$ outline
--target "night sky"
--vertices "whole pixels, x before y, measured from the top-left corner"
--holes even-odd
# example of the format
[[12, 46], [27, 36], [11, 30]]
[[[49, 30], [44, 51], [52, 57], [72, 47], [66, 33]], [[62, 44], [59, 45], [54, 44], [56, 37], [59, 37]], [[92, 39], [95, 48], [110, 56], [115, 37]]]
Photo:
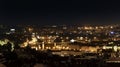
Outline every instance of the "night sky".
[[47, 0], [22, 0], [24, 1], [20, 0], [1, 0], [0, 4], [0, 23], [3, 24], [38, 24], [42, 25], [53, 24], [113, 24], [111, 23], [115, 24], [120, 22], [120, 4], [119, 2], [96, 0], [97, 1], [87, 0], [81, 0], [77, 1], [73, 0], [68, 1], [66, 0]]

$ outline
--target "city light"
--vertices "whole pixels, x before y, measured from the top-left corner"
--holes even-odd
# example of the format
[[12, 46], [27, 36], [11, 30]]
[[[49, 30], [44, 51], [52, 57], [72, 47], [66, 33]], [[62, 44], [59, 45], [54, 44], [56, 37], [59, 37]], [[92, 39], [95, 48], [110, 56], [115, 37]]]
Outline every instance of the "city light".
[[72, 43], [76, 41], [73, 39], [71, 39], [70, 42], [72, 42]]

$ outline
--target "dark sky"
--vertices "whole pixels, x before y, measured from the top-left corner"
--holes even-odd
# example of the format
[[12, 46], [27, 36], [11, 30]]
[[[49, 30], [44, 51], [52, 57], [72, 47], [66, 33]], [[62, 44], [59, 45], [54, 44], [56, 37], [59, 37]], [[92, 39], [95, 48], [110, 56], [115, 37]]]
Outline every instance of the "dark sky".
[[111, 1], [106, 1], [98, 0], [94, 1], [90, 0], [81, 0], [77, 1], [73, 0], [68, 1], [66, 0], [47, 0], [14, 0], [0, 0], [1, 1], [0, 4], [0, 23], [7, 24], [41, 24], [39, 25], [46, 24], [104, 24], [119, 23], [120, 21], [120, 4], [119, 2]]

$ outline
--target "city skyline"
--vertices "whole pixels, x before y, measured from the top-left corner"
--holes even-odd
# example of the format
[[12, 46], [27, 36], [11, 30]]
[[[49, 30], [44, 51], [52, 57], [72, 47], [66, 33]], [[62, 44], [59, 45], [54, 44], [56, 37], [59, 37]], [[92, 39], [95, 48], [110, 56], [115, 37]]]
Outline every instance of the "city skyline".
[[94, 67], [92, 66], [99, 67], [116, 67], [120, 66], [120, 23], [119, 25], [120, 19], [120, 6], [119, 2], [111, 1], [106, 1], [96, 0], [98, 1], [90, 0], [83, 0], [78, 1], [72, 0], [68, 1], [56, 0], [42, 0], [37, 1], [33, 0], [12, 0], [4, 1], [6, 0], [0, 2], [0, 67], [54, 67], [80, 67], [78, 66], [85, 67]]

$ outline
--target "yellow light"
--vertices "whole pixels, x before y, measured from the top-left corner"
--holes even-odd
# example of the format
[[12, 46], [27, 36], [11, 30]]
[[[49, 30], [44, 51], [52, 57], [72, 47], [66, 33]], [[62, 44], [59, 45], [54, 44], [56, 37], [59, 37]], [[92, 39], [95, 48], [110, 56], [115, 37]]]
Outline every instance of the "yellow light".
[[86, 30], [90, 28], [86, 27], [84, 27], [85, 30], [86, 28]]
[[95, 28], [98, 29], [98, 27]]
[[83, 37], [80, 37], [80, 40], [83, 40]]
[[34, 30], [32, 28], [28, 28], [29, 32], [32, 32]]
[[117, 46], [114, 46], [114, 51], [117, 51], [118, 47], [117, 49]]
[[37, 46], [35, 49], [38, 50]]
[[106, 49], [106, 46], [103, 46], [103, 49]]
[[41, 37], [41, 39], [45, 39], [45, 37]]
[[114, 44], [114, 42], [110, 42], [107, 44]]
[[112, 29], [113, 27], [114, 26], [109, 27]]

